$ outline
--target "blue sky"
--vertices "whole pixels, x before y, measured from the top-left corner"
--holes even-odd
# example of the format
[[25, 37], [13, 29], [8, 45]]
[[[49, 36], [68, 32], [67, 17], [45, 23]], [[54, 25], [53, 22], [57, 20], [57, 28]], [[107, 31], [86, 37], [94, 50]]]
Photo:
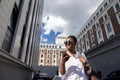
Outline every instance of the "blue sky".
[[71, 0], [45, 0], [44, 3], [43, 15], [42, 24], [42, 30], [41, 39], [41, 43], [54, 43], [56, 42], [56, 38], [59, 37], [67, 37], [69, 35], [77, 35], [77, 34], [82, 27], [87, 21], [90, 17], [95, 11], [101, 3], [104, 0], [75, 0], [77, 1]]
[[[46, 41], [42, 40], [41, 39], [41, 43], [51, 43], [55, 44], [55, 40], [58, 34], [60, 34], [60, 32], [57, 32], [55, 35], [55, 33], [52, 29], [49, 34], [45, 35], [47, 34], [44, 34], [44, 31], [46, 30], [42, 30], [42, 36], [45, 40], [46, 38]], [[43, 28], [44, 26], [44, 22], [42, 26]]]
[[[44, 28], [46, 25], [46, 23], [44, 22], [42, 22], [42, 34], [41, 32], [42, 39], [46, 39], [45, 40], [41, 40], [41, 43], [50, 43], [55, 44], [55, 41], [56, 37], [61, 33], [59, 32], [55, 33], [52, 29], [49, 34], [44, 34], [45, 30]], [[48, 22], [49, 18], [49, 17], [47, 17], [46, 19]]]
[[63, 20], [62, 21], [61, 17], [55, 18], [52, 16], [47, 16], [43, 18], [42, 24], [42, 28], [41, 39], [41, 43], [53, 43], [53, 45], [56, 41], [56, 37], [57, 38], [59, 34], [60, 36], [62, 32], [63, 34], [63, 32], [66, 27], [64, 25], [68, 24]]

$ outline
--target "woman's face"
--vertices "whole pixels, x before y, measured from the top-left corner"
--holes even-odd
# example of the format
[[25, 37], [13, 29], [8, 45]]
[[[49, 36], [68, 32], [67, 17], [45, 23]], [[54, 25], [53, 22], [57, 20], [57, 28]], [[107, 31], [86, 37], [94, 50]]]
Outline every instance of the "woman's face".
[[64, 43], [67, 49], [69, 50], [74, 49], [76, 44], [74, 40], [75, 39], [69, 38], [68, 37]]

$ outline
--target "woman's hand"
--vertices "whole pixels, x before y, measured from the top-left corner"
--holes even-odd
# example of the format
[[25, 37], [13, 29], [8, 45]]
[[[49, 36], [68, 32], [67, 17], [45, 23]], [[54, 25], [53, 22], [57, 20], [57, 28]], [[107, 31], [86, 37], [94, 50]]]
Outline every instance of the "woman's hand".
[[86, 71], [91, 69], [90, 68], [90, 67], [88, 63], [86, 58], [82, 56], [80, 56], [80, 60], [84, 66], [84, 67]]
[[86, 59], [87, 58], [85, 58], [81, 55], [79, 59], [82, 63], [84, 65], [88, 64], [88, 63]]
[[70, 56], [65, 52], [67, 51], [62, 51], [62, 60], [64, 63], [68, 60]]
[[65, 63], [69, 58], [70, 56], [65, 52], [67, 51], [62, 51], [62, 59], [60, 67], [60, 74], [63, 75], [66, 73], [65, 67]]

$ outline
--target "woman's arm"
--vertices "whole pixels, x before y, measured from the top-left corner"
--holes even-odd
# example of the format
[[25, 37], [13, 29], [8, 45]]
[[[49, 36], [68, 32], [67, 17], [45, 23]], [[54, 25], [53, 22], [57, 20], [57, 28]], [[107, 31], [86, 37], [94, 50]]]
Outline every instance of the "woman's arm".
[[82, 53], [80, 57], [80, 60], [84, 66], [85, 69], [88, 75], [89, 74], [91, 73], [91, 67], [90, 66], [84, 53]]
[[70, 56], [65, 52], [67, 51], [63, 51], [62, 54], [62, 59], [60, 63], [60, 69], [59, 70], [61, 75], [64, 75], [66, 72], [65, 67], [65, 63], [69, 58]]
[[62, 61], [61, 60], [60, 66], [60, 70], [59, 70], [61, 75], [64, 75], [66, 71], [65, 70], [65, 63]]

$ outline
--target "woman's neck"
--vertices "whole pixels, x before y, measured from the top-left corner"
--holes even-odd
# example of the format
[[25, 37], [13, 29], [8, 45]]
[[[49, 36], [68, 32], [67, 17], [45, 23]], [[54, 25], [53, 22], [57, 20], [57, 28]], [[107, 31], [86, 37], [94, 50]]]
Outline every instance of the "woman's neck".
[[76, 54], [76, 52], [73, 48], [72, 50], [69, 50], [71, 54]]

